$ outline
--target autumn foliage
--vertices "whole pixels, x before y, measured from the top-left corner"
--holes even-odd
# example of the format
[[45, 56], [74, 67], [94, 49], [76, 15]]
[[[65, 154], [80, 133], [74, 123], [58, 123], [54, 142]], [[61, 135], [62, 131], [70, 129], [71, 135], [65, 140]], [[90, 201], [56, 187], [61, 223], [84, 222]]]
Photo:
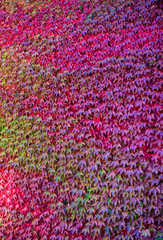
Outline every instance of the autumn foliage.
[[162, 111], [163, 45], [163, 32], [162, 23], [163, 13], [156, 0], [89, 0], [7, 1], [3, 0], [0, 4], [0, 183], [0, 239], [5, 240], [70, 240], [159, 239], [163, 236], [162, 219], [162, 176], [163, 171], [162, 162], [163, 153], [162, 148]]

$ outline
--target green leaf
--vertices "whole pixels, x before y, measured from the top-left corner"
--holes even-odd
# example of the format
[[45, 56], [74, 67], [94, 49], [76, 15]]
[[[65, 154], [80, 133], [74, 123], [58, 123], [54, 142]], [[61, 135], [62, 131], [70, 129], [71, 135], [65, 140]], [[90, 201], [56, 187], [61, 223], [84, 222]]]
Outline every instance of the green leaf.
[[6, 153], [5, 151], [3, 152], [1, 152], [0, 155], [2, 157], [7, 154]]
[[113, 200], [110, 198], [108, 198], [107, 201], [109, 203]]
[[80, 177], [81, 176], [83, 176], [83, 173], [82, 172], [78, 172], [76, 175]]
[[63, 203], [62, 202], [58, 202], [57, 205], [58, 206], [63, 206]]
[[76, 199], [78, 203], [83, 202], [83, 198], [80, 198], [80, 197]]
[[32, 163], [30, 163], [29, 166], [30, 167], [32, 168], [36, 166]]
[[150, 232], [147, 228], [147, 230], [143, 230], [142, 232], [142, 236], [146, 237], [149, 236], [150, 236]]
[[91, 194], [87, 193], [86, 196], [86, 197], [90, 199], [91, 198]]
[[50, 197], [50, 192], [49, 191], [45, 191], [44, 194], [44, 195], [48, 196], [49, 195]]
[[57, 204], [54, 203], [50, 204], [51, 209], [52, 208], [55, 208], [57, 206], [55, 205]]
[[71, 151], [70, 147], [69, 149], [68, 147], [66, 150], [66, 153], [70, 153]]
[[59, 177], [58, 175], [55, 179], [56, 181], [60, 181], [61, 179], [60, 175]]
[[103, 169], [99, 171], [99, 173], [102, 177], [105, 173], [105, 170]]
[[54, 169], [50, 168], [49, 173], [54, 173], [56, 171]]
[[39, 165], [37, 163], [35, 167], [36, 169], [37, 172], [39, 169]]

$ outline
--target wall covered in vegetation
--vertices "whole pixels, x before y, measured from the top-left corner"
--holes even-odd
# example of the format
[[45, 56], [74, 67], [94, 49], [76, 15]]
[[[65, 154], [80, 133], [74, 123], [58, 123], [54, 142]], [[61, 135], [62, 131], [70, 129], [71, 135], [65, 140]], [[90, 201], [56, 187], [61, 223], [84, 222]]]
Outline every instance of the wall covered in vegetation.
[[157, 1], [147, 0], [106, 0], [28, 1], [8, 1], [2, 0], [0, 6], [0, 188], [0, 240], [35, 240], [39, 239], [46, 240], [126, 239], [161, 239], [163, 230], [161, 226], [162, 216], [162, 175], [163, 171], [162, 162], [163, 153], [162, 148], [162, 111], [163, 44], [162, 11]]

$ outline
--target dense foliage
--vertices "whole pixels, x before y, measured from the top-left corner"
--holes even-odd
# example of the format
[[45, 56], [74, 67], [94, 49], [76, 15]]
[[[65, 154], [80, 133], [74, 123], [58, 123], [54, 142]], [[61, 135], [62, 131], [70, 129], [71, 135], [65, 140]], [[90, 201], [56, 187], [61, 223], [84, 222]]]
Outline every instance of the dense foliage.
[[162, 50], [163, 44], [162, 11], [156, 0], [149, 0], [76, 0], [22, 1], [18, 0], [8, 1], [2, 0], [0, 7], [0, 157], [0, 239], [7, 240], [40, 239], [44, 240], [97, 239], [160, 239], [163, 233], [162, 222], [162, 176], [163, 171], [162, 160], [162, 100], [163, 54]]

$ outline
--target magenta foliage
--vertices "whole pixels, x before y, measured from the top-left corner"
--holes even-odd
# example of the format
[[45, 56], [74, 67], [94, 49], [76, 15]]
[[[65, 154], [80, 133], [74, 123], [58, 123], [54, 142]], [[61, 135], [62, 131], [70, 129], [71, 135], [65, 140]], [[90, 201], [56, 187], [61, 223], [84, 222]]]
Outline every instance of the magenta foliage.
[[[157, 6], [156, 1], [129, 0], [101, 1], [78, 0], [58, 1], [32, 1], [13, 5], [14, 10], [3, 3], [0, 9], [0, 38], [1, 58], [0, 63], [2, 67], [0, 87], [0, 116], [6, 123], [2, 135], [0, 173], [0, 239], [40, 239], [47, 240], [60, 239], [144, 239], [149, 238], [154, 239], [162, 234], [161, 222], [162, 212], [162, 124], [161, 120], [162, 82], [162, 40], [163, 36], [162, 21], [162, 10]], [[18, 141], [12, 140], [14, 133]], [[14, 125], [13, 132], [11, 130], [13, 121]]]

